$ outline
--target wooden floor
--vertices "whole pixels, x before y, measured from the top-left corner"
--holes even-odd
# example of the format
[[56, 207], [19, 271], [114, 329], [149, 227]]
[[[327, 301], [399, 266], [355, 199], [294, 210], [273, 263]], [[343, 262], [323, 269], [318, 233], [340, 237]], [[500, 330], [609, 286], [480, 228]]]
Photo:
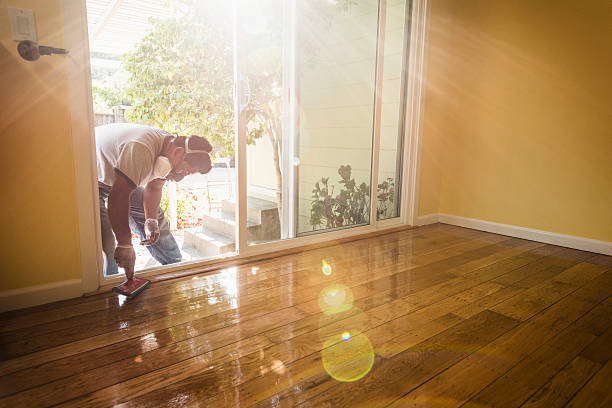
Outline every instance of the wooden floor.
[[200, 275], [156, 283], [132, 301], [111, 293], [0, 314], [0, 407], [62, 406], [181, 407], [185, 406], [372, 407], [385, 406], [464, 407], [583, 407], [612, 406], [612, 257], [444, 225], [437, 224]]

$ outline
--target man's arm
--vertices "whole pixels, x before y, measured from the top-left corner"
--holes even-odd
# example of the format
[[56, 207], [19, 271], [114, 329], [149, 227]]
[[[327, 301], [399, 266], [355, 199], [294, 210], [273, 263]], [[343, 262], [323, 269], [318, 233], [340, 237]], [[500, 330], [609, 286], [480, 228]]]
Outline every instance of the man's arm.
[[153, 219], [157, 219], [157, 214], [158, 210], [161, 200], [162, 193], [162, 189], [166, 181], [162, 179], [154, 179], [147, 184], [143, 192], [143, 205], [146, 219], [152, 218]]
[[115, 169], [115, 180], [110, 192], [108, 199], [108, 212], [112, 228], [119, 245], [131, 245], [131, 231], [129, 225], [129, 215], [130, 197], [135, 188], [134, 183], [120, 172]]
[[127, 279], [133, 279], [136, 255], [131, 243], [131, 231], [129, 225], [129, 207], [131, 194], [136, 186], [125, 176], [115, 169], [115, 181], [108, 197], [108, 213], [112, 228], [118, 243], [114, 254], [114, 258], [119, 267], [124, 268]]
[[160, 233], [157, 216], [162, 194], [162, 190], [165, 180], [161, 179], [154, 179], [147, 184], [143, 192], [143, 204], [146, 222], [144, 226], [145, 228], [146, 240], [140, 243], [143, 245], [152, 245], [156, 243], [159, 238]]

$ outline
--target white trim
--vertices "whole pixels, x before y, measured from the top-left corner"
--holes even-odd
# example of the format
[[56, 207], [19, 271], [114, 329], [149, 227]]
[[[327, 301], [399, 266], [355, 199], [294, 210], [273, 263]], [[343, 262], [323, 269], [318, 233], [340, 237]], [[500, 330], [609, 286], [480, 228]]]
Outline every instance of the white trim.
[[419, 200], [419, 190], [421, 159], [421, 145], [424, 99], [423, 84], [425, 80], [425, 71], [427, 55], [426, 50], [427, 37], [429, 28], [429, 0], [412, 0], [410, 44], [408, 67], [408, 79], [407, 84], [408, 88], [406, 114], [405, 120], [406, 138], [404, 154], [404, 165], [402, 178], [403, 182], [401, 215], [404, 221], [411, 225], [417, 225], [417, 220]]
[[384, 67], [384, 60], [385, 52], [384, 52], [386, 28], [386, 0], [379, 0], [377, 42], [376, 59], [375, 82], [374, 108], [373, 121], [371, 168], [370, 217], [370, 224], [375, 226], [377, 222], [378, 198], [377, 200], [378, 188], [379, 160], [380, 144], [380, 134], [382, 111], [382, 94]]
[[514, 237], [581, 250], [608, 255], [612, 255], [612, 242], [591, 239], [528, 228], [505, 224], [459, 216], [446, 214], [431, 214], [418, 217], [418, 225], [425, 225], [437, 222], [458, 226]]
[[296, 54], [296, 0], [282, 1], [283, 13], [282, 23], [283, 29], [282, 33], [283, 53], [282, 82], [283, 90], [282, 125], [283, 133], [281, 137], [281, 148], [282, 190], [281, 239], [294, 238], [297, 232], [296, 223], [297, 216], [296, 205], [297, 186], [296, 181], [296, 169], [294, 161], [297, 157], [296, 150], [297, 140], [297, 121]]
[[404, 168], [406, 164], [405, 160], [409, 157], [405, 154], [407, 139], [406, 122], [408, 90], [408, 69], [410, 49], [410, 37], [412, 25], [412, 0], [404, 0], [404, 28], [402, 47], [401, 74], [400, 83], [400, 92], [397, 139], [396, 143], [395, 186], [395, 191], [396, 197], [394, 205], [395, 216], [402, 216], [403, 220], [408, 218], [404, 216], [402, 207], [403, 203], [402, 198], [404, 195], [404, 188], [406, 184], [404, 177], [405, 173]]
[[19, 309], [57, 301], [67, 299], [78, 297], [82, 295], [82, 282], [78, 279], [68, 280], [48, 284], [44, 284], [0, 292], [0, 312]]
[[93, 105], [91, 91], [91, 81], [85, 0], [64, 0], [62, 3], [63, 9], [64, 35], [66, 48], [70, 51], [66, 59], [66, 69], [70, 98], [71, 128], [73, 147], [73, 155], [75, 174], [75, 183], [80, 249], [80, 261], [82, 276], [82, 293], [92, 292], [98, 289], [103, 268], [102, 263], [99, 211], [98, 204], [97, 177], [93, 123]]
[[405, 225], [401, 217], [392, 217], [394, 218], [390, 218], [379, 220], [376, 223], [376, 229], [378, 230]]
[[246, 129], [247, 126], [245, 109], [248, 102], [243, 105], [242, 100], [245, 95], [243, 83], [243, 76], [240, 70], [245, 56], [245, 48], [241, 26], [241, 10], [237, 1], [233, 1], [233, 19], [234, 41], [233, 59], [234, 79], [234, 87], [235, 93], [234, 97], [235, 137], [235, 163], [237, 175], [236, 192], [235, 191], [236, 203], [235, 215], [236, 219], [236, 240], [235, 244], [238, 254], [244, 255], [247, 250], [247, 164], [246, 146], [247, 144]]

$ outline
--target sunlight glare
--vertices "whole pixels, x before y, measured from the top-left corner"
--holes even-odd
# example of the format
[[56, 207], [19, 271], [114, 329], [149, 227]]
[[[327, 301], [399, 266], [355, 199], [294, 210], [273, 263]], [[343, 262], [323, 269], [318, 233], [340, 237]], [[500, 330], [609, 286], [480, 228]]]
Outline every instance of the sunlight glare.
[[324, 344], [324, 348], [322, 354], [323, 365], [327, 373], [333, 378], [342, 382], [351, 382], [356, 381], [364, 377], [371, 369], [374, 363], [374, 359], [375, 355], [373, 347], [369, 339], [362, 334], [344, 341], [338, 342], [337, 337], [328, 339]]
[[332, 269], [331, 264], [330, 266], [324, 258], [322, 261], [322, 271], [324, 275], [328, 276], [332, 274]]

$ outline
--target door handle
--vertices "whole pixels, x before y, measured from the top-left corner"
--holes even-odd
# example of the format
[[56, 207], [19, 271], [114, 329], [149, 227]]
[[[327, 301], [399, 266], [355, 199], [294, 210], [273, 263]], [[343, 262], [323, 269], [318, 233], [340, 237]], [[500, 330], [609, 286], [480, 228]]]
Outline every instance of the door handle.
[[67, 54], [70, 52], [65, 49], [46, 46], [39, 46], [36, 42], [25, 40], [18, 43], [18, 51], [21, 57], [29, 61], [35, 61], [39, 59], [41, 55], [63, 54]]

